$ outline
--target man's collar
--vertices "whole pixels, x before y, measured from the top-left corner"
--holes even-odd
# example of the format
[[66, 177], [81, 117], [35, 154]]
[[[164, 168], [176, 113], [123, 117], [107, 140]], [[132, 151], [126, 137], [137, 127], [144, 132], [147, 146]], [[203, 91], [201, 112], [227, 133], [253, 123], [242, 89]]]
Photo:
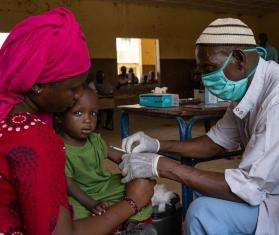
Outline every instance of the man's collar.
[[265, 65], [266, 61], [261, 58], [260, 58], [256, 71], [248, 89], [245, 95], [242, 99], [234, 109], [233, 111], [235, 115], [239, 117], [241, 119], [243, 119], [247, 114], [257, 103], [262, 90], [263, 86], [265, 82], [265, 74], [263, 70]]

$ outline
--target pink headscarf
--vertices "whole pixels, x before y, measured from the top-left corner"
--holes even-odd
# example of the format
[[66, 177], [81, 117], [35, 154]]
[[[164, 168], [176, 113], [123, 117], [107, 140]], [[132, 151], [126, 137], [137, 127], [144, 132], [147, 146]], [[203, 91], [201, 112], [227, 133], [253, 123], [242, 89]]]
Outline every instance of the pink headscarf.
[[18, 24], [13, 29], [0, 50], [0, 120], [4, 119], [12, 109], [15, 104], [20, 103], [25, 100], [23, 94], [27, 92], [32, 88], [34, 84], [43, 84], [63, 81], [78, 75], [80, 75], [88, 71], [90, 67], [90, 59], [85, 37], [79, 24], [76, 20], [72, 12], [65, 8], [57, 8], [41, 15], [29, 17]]

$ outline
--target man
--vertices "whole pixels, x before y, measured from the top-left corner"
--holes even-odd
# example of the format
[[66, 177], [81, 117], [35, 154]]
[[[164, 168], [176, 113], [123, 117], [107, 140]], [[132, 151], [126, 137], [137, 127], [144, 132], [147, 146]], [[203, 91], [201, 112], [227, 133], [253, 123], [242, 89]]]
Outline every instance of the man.
[[127, 70], [126, 66], [121, 66], [120, 70], [120, 74], [118, 76], [118, 83], [117, 87], [118, 89], [122, 86], [128, 85], [129, 80], [127, 72]]
[[153, 84], [157, 82], [155, 75], [155, 72], [154, 71], [150, 71], [148, 77], [148, 82], [149, 84]]
[[[252, 30], [245, 24], [237, 19], [226, 18], [213, 21], [201, 34], [196, 43], [196, 57], [198, 69], [202, 75], [203, 83], [208, 90], [221, 99], [234, 101], [224, 116], [206, 135], [183, 142], [175, 141], [161, 141], [152, 138], [141, 132], [133, 135], [123, 140], [122, 148], [131, 154], [125, 155], [120, 166], [125, 177], [122, 181], [126, 182], [139, 177], [164, 177], [183, 183], [197, 191], [202, 195], [192, 203], [187, 213], [185, 230], [188, 235], [221, 235], [236, 234], [279, 235], [279, 229], [279, 137], [279, 65], [272, 61], [264, 61], [257, 52], [255, 39]], [[244, 145], [245, 149], [241, 163], [237, 169], [228, 169], [223, 173], [216, 173], [205, 171], [182, 165], [170, 159], [156, 154], [159, 150], [178, 153], [186, 157], [199, 159], [222, 153], [227, 149], [237, 149], [240, 145]], [[134, 147], [135, 143], [139, 144]]]
[[134, 73], [133, 68], [129, 68], [128, 73], [129, 83], [135, 85], [133, 84], [138, 84], [139, 83], [139, 79], [137, 77]]
[[106, 77], [104, 72], [102, 70], [98, 70], [96, 74], [96, 89], [99, 94], [104, 95], [112, 95], [114, 91], [112, 86]]
[[[112, 96], [114, 91], [113, 87], [110, 83], [106, 77], [104, 72], [102, 70], [98, 70], [96, 74], [96, 88], [98, 95], [108, 96]], [[103, 128], [110, 130], [113, 130], [113, 123], [114, 109], [112, 108], [108, 108], [110, 109], [103, 109], [99, 110], [100, 117], [100, 121], [102, 124], [102, 120], [101, 120], [103, 116], [102, 114], [105, 114], [105, 121], [103, 124]]]
[[259, 45], [264, 48], [265, 48], [267, 53], [266, 58], [267, 62], [269, 60], [274, 60], [272, 61], [278, 62], [278, 53], [276, 49], [276, 48], [273, 47], [267, 43], [268, 41], [268, 37], [266, 33], [260, 33], [259, 36]]

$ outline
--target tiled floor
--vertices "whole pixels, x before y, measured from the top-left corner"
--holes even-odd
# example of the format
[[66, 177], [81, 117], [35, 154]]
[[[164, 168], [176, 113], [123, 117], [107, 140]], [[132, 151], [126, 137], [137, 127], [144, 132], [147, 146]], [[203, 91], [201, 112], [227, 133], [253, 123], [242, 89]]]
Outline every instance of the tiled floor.
[[[131, 133], [138, 131], [143, 131], [148, 134], [154, 137], [161, 139], [165, 139], [174, 140], [179, 138], [179, 136], [176, 122], [171, 120], [164, 120], [156, 118], [150, 117], [146, 117], [135, 115], [130, 118], [131, 129]], [[116, 112], [114, 116], [115, 122], [115, 127], [113, 131], [101, 129], [100, 132], [102, 136], [109, 145], [121, 146], [120, 133], [119, 121], [120, 113]], [[205, 169], [215, 171], [224, 171], [225, 168], [236, 167], [238, 163], [234, 161], [230, 160], [220, 160], [216, 161], [212, 161], [210, 164], [206, 163], [201, 164], [198, 168]], [[158, 182], [166, 184], [167, 188], [181, 195], [181, 185], [174, 181], [166, 179], [159, 179]], [[199, 136], [205, 133], [202, 125], [199, 125], [193, 128], [193, 136]], [[113, 172], [118, 172], [118, 166], [108, 160], [105, 165], [107, 168]]]

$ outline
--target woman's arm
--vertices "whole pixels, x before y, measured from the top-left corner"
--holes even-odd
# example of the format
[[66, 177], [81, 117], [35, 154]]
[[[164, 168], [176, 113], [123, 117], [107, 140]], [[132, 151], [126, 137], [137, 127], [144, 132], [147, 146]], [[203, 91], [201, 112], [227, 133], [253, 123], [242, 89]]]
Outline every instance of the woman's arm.
[[60, 214], [59, 218], [55, 232], [55, 235], [66, 235], [64, 234], [71, 235], [105, 235], [112, 234], [115, 229], [121, 224], [134, 214], [134, 211], [126, 201], [122, 201], [110, 207], [102, 216], [97, 216], [89, 217], [85, 219], [72, 221], [70, 216], [69, 211], [64, 208], [60, 208]]
[[[68, 211], [64, 208], [60, 208], [60, 214], [55, 233], [55, 235], [63, 235], [67, 234], [72, 235], [106, 235], [110, 234], [122, 223], [134, 214], [136, 214], [134, 210], [128, 202], [124, 200], [114, 205], [106, 211], [103, 215], [99, 216], [91, 217], [85, 219], [79, 220], [72, 222]], [[128, 183], [126, 191], [126, 196], [134, 201], [139, 209], [140, 209], [150, 202], [151, 198], [153, 195], [153, 189], [156, 182], [144, 179], [138, 179]]]

